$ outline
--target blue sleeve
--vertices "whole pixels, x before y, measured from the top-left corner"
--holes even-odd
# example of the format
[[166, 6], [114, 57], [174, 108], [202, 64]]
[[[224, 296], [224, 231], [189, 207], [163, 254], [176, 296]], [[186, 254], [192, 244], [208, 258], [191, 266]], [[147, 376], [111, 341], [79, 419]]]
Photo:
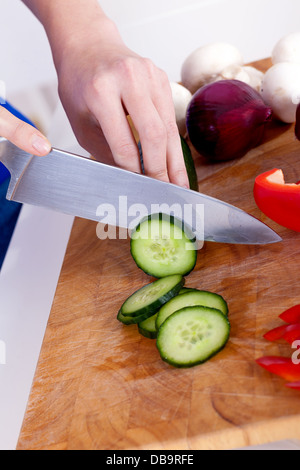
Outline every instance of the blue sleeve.
[[[8, 201], [6, 198], [9, 182], [10, 174], [3, 164], [0, 163], [0, 270], [2, 265], [17, 221], [22, 205], [12, 201]], [[11, 106], [9, 103], [6, 102], [0, 105], [4, 107], [18, 118], [35, 127], [34, 124], [21, 113]]]

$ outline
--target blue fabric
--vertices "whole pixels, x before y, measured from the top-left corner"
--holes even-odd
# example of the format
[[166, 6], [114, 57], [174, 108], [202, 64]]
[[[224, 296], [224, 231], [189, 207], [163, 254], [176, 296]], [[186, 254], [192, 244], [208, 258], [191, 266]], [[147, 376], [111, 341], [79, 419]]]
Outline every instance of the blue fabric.
[[[27, 123], [35, 127], [34, 124], [21, 113], [13, 107], [10, 103], [6, 102], [3, 102], [0, 97], [0, 105], [6, 109], [18, 118]], [[2, 163], [0, 161], [0, 186], [10, 175], [8, 171]]]
[[[3, 164], [0, 161], [0, 270], [1, 268], [9, 245], [21, 208], [21, 204], [11, 201], [7, 201], [6, 196], [10, 178], [10, 174]], [[0, 105], [5, 108], [17, 117], [22, 120], [35, 127], [34, 124], [8, 103], [1, 104], [2, 102], [0, 99]]]

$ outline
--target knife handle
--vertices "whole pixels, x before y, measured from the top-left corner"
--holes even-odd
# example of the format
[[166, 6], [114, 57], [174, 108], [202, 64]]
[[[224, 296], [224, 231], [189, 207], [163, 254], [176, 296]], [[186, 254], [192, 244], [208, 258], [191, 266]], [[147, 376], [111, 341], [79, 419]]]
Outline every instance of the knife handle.
[[22, 150], [6, 139], [0, 136], [0, 160], [11, 174], [12, 179], [18, 180], [27, 166], [29, 164], [33, 157], [32, 155]]
[[[15, 146], [6, 139], [0, 136], [0, 162], [2, 162], [10, 173], [13, 174], [14, 166], [11, 157], [16, 154], [17, 147]], [[7, 101], [3, 101], [5, 102], [1, 102], [1, 106], [12, 114], [19, 119], [32, 126], [36, 128], [35, 124]]]
[[0, 163], [1, 161], [10, 172], [9, 164], [10, 152], [8, 146], [9, 141], [6, 139], [2, 137], [0, 137]]

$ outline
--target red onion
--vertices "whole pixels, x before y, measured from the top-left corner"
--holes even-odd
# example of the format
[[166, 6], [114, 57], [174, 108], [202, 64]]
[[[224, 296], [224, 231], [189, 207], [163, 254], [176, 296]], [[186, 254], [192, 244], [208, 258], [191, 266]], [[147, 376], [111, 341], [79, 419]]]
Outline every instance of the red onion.
[[223, 80], [205, 86], [199, 89], [193, 97], [187, 112], [187, 126], [188, 134], [192, 144], [198, 152], [207, 158], [214, 161], [224, 161], [242, 157], [251, 149], [261, 143], [266, 123], [272, 119], [272, 109], [266, 106], [259, 93], [247, 84], [237, 80]]
[[300, 140], [300, 103], [297, 108], [296, 115], [296, 121], [295, 130], [295, 134], [298, 140]]

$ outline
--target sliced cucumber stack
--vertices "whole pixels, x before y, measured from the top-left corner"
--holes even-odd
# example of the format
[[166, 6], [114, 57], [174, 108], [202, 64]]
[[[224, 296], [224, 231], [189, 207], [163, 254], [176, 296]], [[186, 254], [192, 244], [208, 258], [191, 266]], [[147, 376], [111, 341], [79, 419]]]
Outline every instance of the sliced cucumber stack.
[[185, 282], [181, 275], [172, 275], [158, 280], [140, 289], [127, 299], [122, 306], [118, 315], [118, 320], [125, 324], [140, 323], [153, 315], [166, 303], [174, 297], [178, 295]]
[[154, 214], [143, 220], [132, 234], [131, 241], [131, 254], [137, 265], [140, 268], [147, 274], [156, 278], [161, 278], [176, 274], [187, 275], [194, 269], [197, 259], [197, 253], [194, 235], [179, 221], [171, 216], [165, 216], [162, 214]]
[[162, 359], [166, 362], [176, 367], [191, 367], [205, 362], [224, 348], [228, 341], [230, 333], [230, 325], [226, 316], [218, 310], [205, 307], [198, 306], [196, 307], [188, 307], [174, 313], [163, 323], [158, 332], [157, 339], [157, 347]]
[[139, 333], [147, 338], [151, 339], [155, 339], [157, 338], [156, 319], [157, 314], [139, 323], [138, 326]]
[[158, 280], [138, 290], [125, 301], [120, 310], [117, 317], [120, 322], [126, 325], [136, 324], [140, 334], [151, 339], [156, 339], [157, 348], [163, 360], [173, 366], [182, 368], [191, 367], [204, 362], [224, 348], [229, 338], [230, 332], [230, 324], [228, 318], [228, 305], [222, 296], [211, 292], [190, 288], [184, 288], [185, 281], [184, 277], [194, 269], [197, 261], [196, 240], [191, 231], [180, 221], [171, 216], [160, 214], [154, 214], [142, 220], [131, 236], [131, 254], [138, 267]]
[[205, 291], [200, 291], [194, 290], [177, 296], [164, 305], [159, 311], [156, 320], [156, 325], [157, 331], [167, 318], [173, 314], [173, 313], [186, 307], [199, 306], [214, 308], [220, 310], [226, 317], [228, 314], [228, 307], [226, 301], [220, 295], [213, 293]]
[[186, 294], [186, 293], [198, 291], [198, 289], [192, 288], [184, 288], [186, 287], [182, 288], [180, 292], [179, 291], [179, 295]]

